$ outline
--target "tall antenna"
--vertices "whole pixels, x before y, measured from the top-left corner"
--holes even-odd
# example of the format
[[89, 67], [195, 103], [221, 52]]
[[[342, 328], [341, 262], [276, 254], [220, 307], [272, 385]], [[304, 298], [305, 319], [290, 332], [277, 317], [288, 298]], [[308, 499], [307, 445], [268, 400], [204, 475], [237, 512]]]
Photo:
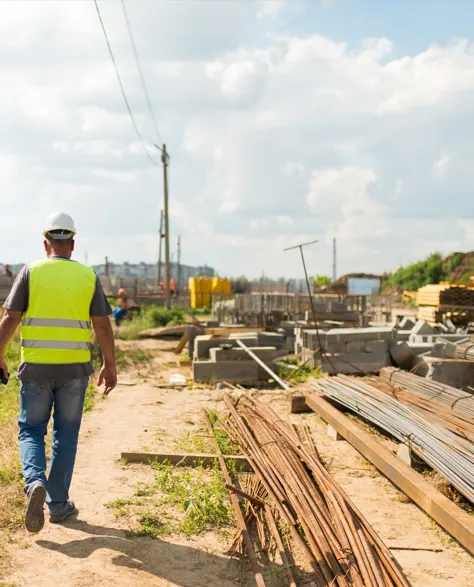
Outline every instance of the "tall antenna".
[[336, 265], [336, 238], [333, 238], [333, 282], [335, 282], [337, 278]]

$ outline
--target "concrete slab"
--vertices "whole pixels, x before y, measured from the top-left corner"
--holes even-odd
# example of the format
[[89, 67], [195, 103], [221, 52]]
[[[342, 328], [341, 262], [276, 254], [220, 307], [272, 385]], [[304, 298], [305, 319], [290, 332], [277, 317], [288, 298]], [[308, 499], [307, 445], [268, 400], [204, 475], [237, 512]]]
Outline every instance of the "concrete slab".
[[[345, 343], [340, 344], [331, 344], [331, 343], [326, 346], [331, 347], [343, 347], [340, 349], [334, 349], [333, 352], [337, 352], [341, 349], [341, 352], [352, 353], [362, 353], [366, 352], [366, 342], [362, 340], [358, 340], [354, 341], [350, 341]], [[331, 348], [327, 350], [332, 350]]]
[[389, 353], [375, 354], [363, 353], [365, 354], [343, 354], [331, 356], [330, 359], [325, 358], [322, 365], [322, 371], [325, 373], [334, 374], [338, 373], [347, 374], [360, 374], [361, 372], [368, 373], [378, 373], [381, 368], [391, 365]]
[[372, 353], [379, 354], [388, 352], [389, 346], [391, 343], [385, 340], [377, 340], [373, 341], [367, 341], [365, 344], [365, 353]]
[[388, 327], [380, 327], [374, 328], [370, 327], [364, 328], [343, 328], [333, 329], [321, 333], [322, 338], [327, 342], [349, 342], [363, 340], [363, 341], [382, 340], [391, 341], [394, 339], [395, 331], [392, 325]]
[[[248, 361], [250, 357], [242, 348], [239, 347], [229, 350], [218, 348], [211, 348], [209, 353], [211, 361], [217, 362], [238, 361]], [[252, 352], [258, 356], [262, 361], [270, 363], [276, 358], [276, 347], [252, 347]]]
[[248, 361], [229, 361], [225, 362], [201, 361], [193, 361], [193, 379], [195, 382], [206, 383], [222, 381], [226, 381], [236, 383], [254, 382], [260, 379], [260, 367], [254, 360]]
[[412, 330], [412, 334], [417, 335], [423, 335], [436, 334], [435, 328], [423, 320], [418, 320]]
[[414, 360], [415, 356], [413, 352], [405, 341], [396, 341], [390, 345], [389, 352], [391, 357], [393, 361], [399, 368], [407, 370], [411, 370], [413, 368]]
[[409, 330], [396, 330], [395, 335], [395, 339], [399, 341], [408, 341], [413, 331]]
[[[237, 338], [225, 337], [215, 337], [213, 338], [209, 335], [196, 336], [194, 343], [194, 350], [193, 359], [196, 360], [209, 359], [211, 348], [217, 348], [223, 344], [230, 345], [233, 347], [238, 347]], [[258, 340], [257, 336], [247, 336], [241, 335], [239, 338], [250, 348], [258, 346]]]
[[400, 321], [397, 326], [398, 329], [403, 330], [410, 330], [410, 331], [414, 328], [415, 324], [415, 321], [405, 316]]
[[474, 380], [474, 361], [469, 361], [453, 359], [445, 359], [427, 356], [420, 360], [421, 364], [418, 372], [427, 379], [431, 380], [467, 391], [471, 391]]

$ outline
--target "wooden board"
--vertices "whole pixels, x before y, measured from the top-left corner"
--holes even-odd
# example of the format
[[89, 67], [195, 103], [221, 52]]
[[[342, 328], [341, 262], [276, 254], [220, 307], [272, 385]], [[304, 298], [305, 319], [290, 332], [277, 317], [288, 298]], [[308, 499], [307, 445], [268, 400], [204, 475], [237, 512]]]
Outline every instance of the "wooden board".
[[159, 338], [171, 336], [177, 336], [181, 337], [185, 333], [187, 332], [188, 324], [183, 324], [183, 325], [154, 328], [144, 330], [139, 333], [139, 338]]
[[175, 354], [180, 354], [184, 348], [188, 341], [188, 332], [186, 329], [186, 331], [182, 336], [175, 350], [174, 349]]
[[474, 519], [437, 490], [418, 473], [404, 463], [384, 447], [368, 433], [325, 400], [315, 394], [309, 394], [306, 398], [307, 404], [367, 459], [450, 534], [470, 552], [474, 555]]
[[[178, 453], [167, 454], [155, 453], [127, 452], [122, 452], [120, 458], [132, 463], [143, 463], [148, 464], [152, 462], [166, 463], [167, 462], [175, 466], [179, 466], [194, 467], [201, 466], [206, 468], [210, 468], [215, 466], [217, 455], [211, 454], [200, 454]], [[239, 455], [234, 455], [228, 456], [224, 455], [224, 458], [235, 461], [237, 468], [242, 471], [252, 471], [252, 470], [245, 456]]]
[[239, 328], [225, 327], [213, 327], [209, 328], [206, 328], [206, 334], [213, 336], [227, 336], [231, 334], [237, 334], [254, 333], [263, 332], [264, 330], [263, 328], [237, 327]]

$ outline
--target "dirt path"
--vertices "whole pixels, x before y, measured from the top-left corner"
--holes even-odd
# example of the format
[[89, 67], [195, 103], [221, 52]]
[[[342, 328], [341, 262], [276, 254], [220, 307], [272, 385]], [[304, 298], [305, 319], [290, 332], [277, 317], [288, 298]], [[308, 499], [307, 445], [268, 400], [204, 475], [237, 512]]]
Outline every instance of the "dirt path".
[[[151, 435], [159, 426], [189, 418], [186, 414], [188, 407], [182, 405], [184, 400], [200, 393], [190, 404], [206, 406], [208, 398], [200, 392], [164, 391], [150, 385], [138, 385], [133, 387], [120, 387], [105, 401], [100, 401], [97, 407], [86, 417], [81, 434], [81, 441], [72, 489], [72, 497], [80, 511], [78, 517], [61, 526], [46, 524], [44, 530], [37, 536], [20, 535], [18, 544], [10, 548], [13, 573], [1, 580], [19, 587], [89, 587], [99, 585], [105, 587], [156, 586], [205, 587], [229, 587], [235, 585], [239, 569], [222, 554], [223, 546], [214, 534], [210, 533], [193, 540], [126, 538], [116, 521], [113, 514], [104, 504], [117, 498], [131, 496], [138, 480], [149, 480], [151, 474], [148, 466], [125, 467], [119, 460], [121, 450], [142, 450]], [[210, 400], [209, 408], [216, 404]]]
[[[167, 390], [156, 387], [152, 370], [144, 369], [134, 378], [139, 382], [133, 386], [119, 386], [106, 401], [100, 401], [84, 422], [71, 496], [80, 510], [78, 517], [61, 526], [46, 525], [40, 535], [32, 536], [20, 533], [9, 548], [12, 562], [10, 574], [0, 580], [16, 587], [128, 587], [132, 585], [168, 587], [227, 587], [239, 585], [240, 566], [225, 555], [226, 545], [213, 531], [193, 539], [175, 538], [127, 538], [121, 527], [126, 527], [126, 521], [117, 521], [112, 510], [104, 505], [111, 501], [131, 496], [139, 481], [151, 481], [152, 473], [148, 466], [126, 466], [119, 461], [120, 450], [172, 449], [174, 440], [185, 431], [195, 432], [203, 426], [199, 408], [222, 409], [221, 393], [214, 390]], [[434, 525], [430, 519], [384, 478], [345, 441], [335, 442], [326, 435], [325, 426], [314, 414], [291, 417], [296, 421], [303, 419], [308, 423], [321, 454], [335, 478], [349, 494], [389, 547], [440, 549], [441, 552], [400, 550], [392, 550], [414, 587], [472, 587], [474, 583], [474, 561], [469, 555]], [[287, 418], [289, 402], [280, 394], [263, 393], [260, 397]], [[162, 351], [158, 360], [164, 372], [173, 355]]]

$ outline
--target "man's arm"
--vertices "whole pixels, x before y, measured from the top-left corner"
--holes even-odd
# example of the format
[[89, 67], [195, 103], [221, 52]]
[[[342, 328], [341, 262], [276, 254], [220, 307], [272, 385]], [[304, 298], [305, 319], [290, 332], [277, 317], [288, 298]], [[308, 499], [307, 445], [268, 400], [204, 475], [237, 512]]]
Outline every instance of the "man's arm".
[[4, 357], [7, 346], [14, 335], [24, 313], [27, 309], [29, 293], [29, 271], [27, 266], [24, 266], [18, 274], [14, 282], [9, 295], [4, 305], [5, 313], [0, 321], [0, 367], [7, 375], [8, 369]]
[[98, 385], [105, 384], [104, 395], [108, 395], [113, 390], [117, 383], [117, 378], [115, 356], [115, 346], [114, 337], [109, 317], [112, 312], [104, 293], [99, 279], [97, 277], [94, 295], [91, 304], [90, 313], [97, 341], [101, 349], [104, 362], [99, 375]]
[[6, 376], [8, 373], [8, 368], [4, 358], [4, 355], [8, 344], [14, 335], [22, 317], [22, 312], [14, 311], [7, 309], [6, 308], [4, 316], [0, 319], [0, 370], [1, 368]]
[[101, 349], [104, 362], [100, 371], [98, 385], [105, 383], [104, 395], [108, 395], [115, 387], [117, 383], [117, 376], [115, 358], [115, 346], [114, 337], [109, 317], [107, 316], [92, 316], [93, 325], [97, 340]]

